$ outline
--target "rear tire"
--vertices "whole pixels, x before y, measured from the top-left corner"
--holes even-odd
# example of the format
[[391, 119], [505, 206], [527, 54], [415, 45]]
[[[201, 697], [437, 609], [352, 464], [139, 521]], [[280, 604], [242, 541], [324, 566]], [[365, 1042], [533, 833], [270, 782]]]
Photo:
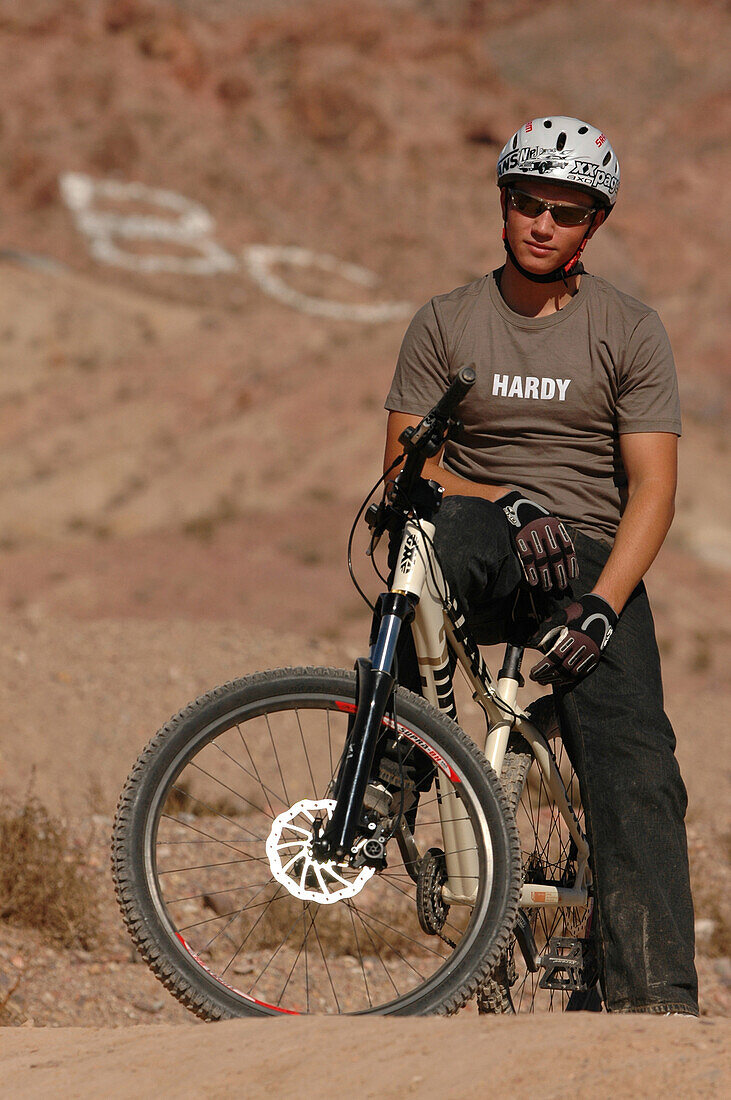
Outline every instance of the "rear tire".
[[[112, 863], [117, 896], [128, 929], [141, 954], [162, 984], [192, 1012], [204, 1019], [288, 1013], [448, 1014], [459, 1009], [474, 993], [506, 949], [515, 918], [520, 887], [520, 860], [517, 829], [501, 786], [478, 749], [460, 728], [419, 697], [398, 688], [395, 705], [402, 764], [417, 763], [420, 777], [437, 766], [449, 776], [471, 823], [479, 871], [474, 906], [451, 904], [443, 931], [428, 936], [417, 920], [416, 886], [394, 837], [387, 838], [387, 866], [362, 882], [345, 864], [307, 868], [307, 823], [332, 796], [331, 785], [355, 702], [355, 674], [343, 670], [300, 668], [259, 673], [218, 687], [180, 712], [155, 736], [139, 758], [120, 797], [113, 834]], [[434, 843], [444, 848], [434, 784], [425, 791], [423, 780], [412, 834], [422, 856]], [[316, 903], [291, 892], [323, 891], [322, 878], [348, 895]], [[391, 814], [403, 811], [403, 794], [392, 795]], [[295, 853], [285, 878], [288, 845]]]
[[[572, 842], [565, 823], [555, 810], [542, 774], [525, 740], [517, 737], [511, 743], [505, 756], [501, 780], [520, 834], [523, 883], [563, 882], [571, 879], [573, 866]], [[543, 972], [540, 968], [536, 974], [529, 971], [515, 937], [511, 935], [507, 950], [478, 993], [478, 1008], [481, 1013], [524, 1013], [586, 1010], [601, 1011], [602, 1003], [595, 970], [588, 975], [590, 989], [580, 992], [540, 989], [539, 984]], [[524, 910], [540, 954], [553, 937], [587, 938], [591, 914], [591, 902], [585, 907], [528, 908]], [[582, 827], [584, 818], [577, 777], [555, 723], [546, 729], [570, 802]]]

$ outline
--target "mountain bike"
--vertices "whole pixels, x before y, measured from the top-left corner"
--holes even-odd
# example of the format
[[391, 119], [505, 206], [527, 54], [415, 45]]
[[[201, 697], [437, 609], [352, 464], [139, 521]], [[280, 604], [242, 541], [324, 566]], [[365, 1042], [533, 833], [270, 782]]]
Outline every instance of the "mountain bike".
[[[474, 382], [475, 372], [465, 367], [430, 413], [403, 433], [393, 488], [377, 503], [361, 507], [370, 528], [370, 556], [386, 531], [399, 547], [392, 576], [378, 603], [369, 655], [358, 660], [354, 669], [286, 668], [252, 674], [215, 688], [179, 712], [158, 732], [138, 758], [120, 797], [113, 834], [112, 863], [117, 896], [129, 931], [144, 959], [168, 991], [202, 1019], [299, 1013], [449, 1014], [476, 998], [481, 1013], [599, 1007], [590, 934], [591, 876], [576, 777], [561, 744], [549, 699], [522, 709], [517, 700], [527, 627], [517, 616], [495, 681], [444, 578], [432, 543], [442, 487], [422, 477], [424, 464], [455, 430], [457, 405]], [[460, 669], [485, 720], [480, 745], [459, 725], [452, 669]], [[396, 674], [398, 636], [412, 630], [422, 683], [421, 696], [398, 685]]]

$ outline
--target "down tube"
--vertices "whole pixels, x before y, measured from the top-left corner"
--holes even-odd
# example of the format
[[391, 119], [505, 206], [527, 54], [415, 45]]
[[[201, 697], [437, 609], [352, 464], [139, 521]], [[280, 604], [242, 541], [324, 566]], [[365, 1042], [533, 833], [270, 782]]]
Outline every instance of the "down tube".
[[[406, 524], [399, 562], [400, 577], [393, 586], [420, 596], [412, 626], [423, 694], [430, 703], [456, 721], [457, 717], [446, 640], [443, 604], [439, 593], [447, 590], [438, 562], [429, 550], [427, 540], [433, 539], [434, 525], [422, 520], [419, 527], [410, 521]], [[479, 876], [479, 863], [474, 833], [464, 804], [457, 796], [453, 785], [443, 773], [439, 772], [437, 778], [440, 817], [445, 849], [445, 860], [448, 878], [443, 891], [444, 899], [450, 904], [474, 904]]]

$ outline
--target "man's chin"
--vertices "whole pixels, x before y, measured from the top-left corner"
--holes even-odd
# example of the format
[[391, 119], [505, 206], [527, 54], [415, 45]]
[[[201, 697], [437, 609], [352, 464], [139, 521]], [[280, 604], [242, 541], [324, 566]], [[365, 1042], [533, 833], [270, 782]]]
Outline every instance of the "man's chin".
[[555, 250], [546, 251], [540, 255], [528, 248], [521, 250], [522, 254], [518, 255], [519, 261], [524, 268], [533, 274], [541, 274], [550, 273], [560, 266], [560, 257]]
[[548, 275], [560, 270], [563, 262], [554, 254], [550, 259], [542, 260], [538, 260], [532, 256], [522, 257], [518, 255], [516, 257], [521, 268], [530, 275], [541, 276]]

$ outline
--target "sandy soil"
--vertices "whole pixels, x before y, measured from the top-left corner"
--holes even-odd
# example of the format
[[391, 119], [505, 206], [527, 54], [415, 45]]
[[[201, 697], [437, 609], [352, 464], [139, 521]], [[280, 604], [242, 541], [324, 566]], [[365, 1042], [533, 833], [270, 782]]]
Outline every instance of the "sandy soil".
[[348, 1094], [366, 1098], [458, 1096], [476, 1100], [485, 1095], [529, 1094], [538, 1087], [542, 1096], [555, 1099], [572, 1092], [634, 1100], [639, 1096], [716, 1098], [727, 1092], [731, 1071], [728, 1053], [729, 1022], [621, 1017], [609, 1020], [589, 1016], [571, 1021], [570, 1036], [563, 1019], [493, 1020], [458, 1019], [448, 1020], [233, 1022], [185, 1033], [185, 1043], [178, 1028], [132, 1029], [122, 1034], [86, 1029], [48, 1033], [6, 1033], [0, 1037], [5, 1086], [14, 1094], [34, 1100], [60, 1088], [69, 1097], [128, 1096], [131, 1089], [145, 1098], [173, 1092], [180, 1097], [210, 1096], [219, 1100], [244, 1094], [257, 1100], [274, 1095], [286, 1099], [303, 1096], [303, 1082], [310, 1082], [321, 1097], [333, 1098]]
[[[721, 1049], [731, 1008], [728, 845], [731, 780], [722, 763], [731, 690], [725, 675], [731, 650], [729, 569], [728, 352], [719, 272], [728, 252], [728, 227], [718, 216], [718, 181], [728, 175], [724, 52], [730, 24], [722, 5], [662, 0], [651, 9], [599, 0], [577, 16], [572, 0], [486, 4], [464, 0], [297, 4], [284, 0], [67, 0], [0, 5], [0, 190], [5, 214], [0, 245], [0, 696], [5, 728], [0, 743], [0, 789], [19, 799], [30, 789], [68, 823], [72, 846], [101, 895], [99, 943], [89, 951], [60, 948], [39, 933], [0, 922], [0, 1007], [3, 1078], [12, 1094], [117, 1095], [132, 1085], [142, 1094], [295, 1095], [305, 1069], [334, 1095], [482, 1095], [486, 1087], [532, 1089], [538, 1070], [547, 1097], [590, 1078], [596, 1095], [713, 1096], [723, 1094]], [[346, 576], [345, 545], [352, 516], [380, 471], [385, 394], [407, 317], [376, 324], [330, 318], [275, 299], [247, 271], [244, 252], [251, 244], [294, 245], [369, 268], [377, 283], [365, 289], [320, 268], [274, 267], [290, 289], [314, 300], [354, 305], [424, 301], [502, 262], [493, 170], [503, 138], [529, 116], [549, 110], [601, 118], [622, 158], [624, 177], [619, 208], [591, 246], [588, 266], [659, 309], [676, 352], [685, 415], [677, 519], [649, 581], [665, 669], [666, 699], [689, 792], [688, 833], [697, 909], [702, 1022], [604, 1019], [492, 1021], [327, 1023], [256, 1024], [197, 1025], [133, 957], [111, 894], [106, 848], [117, 793], [139, 750], [170, 714], [211, 685], [263, 667], [297, 663], [350, 664], [363, 648], [369, 616]], [[209, 236], [234, 259], [234, 268], [210, 276], [134, 270], [134, 256], [190, 257], [182, 246], [120, 239], [127, 266], [99, 262], [64, 199], [58, 181], [66, 172], [169, 189], [204, 206], [214, 221]], [[98, 204], [97, 213], [159, 217], [160, 207], [129, 199]], [[381, 587], [356, 551], [357, 571], [372, 597]]]

